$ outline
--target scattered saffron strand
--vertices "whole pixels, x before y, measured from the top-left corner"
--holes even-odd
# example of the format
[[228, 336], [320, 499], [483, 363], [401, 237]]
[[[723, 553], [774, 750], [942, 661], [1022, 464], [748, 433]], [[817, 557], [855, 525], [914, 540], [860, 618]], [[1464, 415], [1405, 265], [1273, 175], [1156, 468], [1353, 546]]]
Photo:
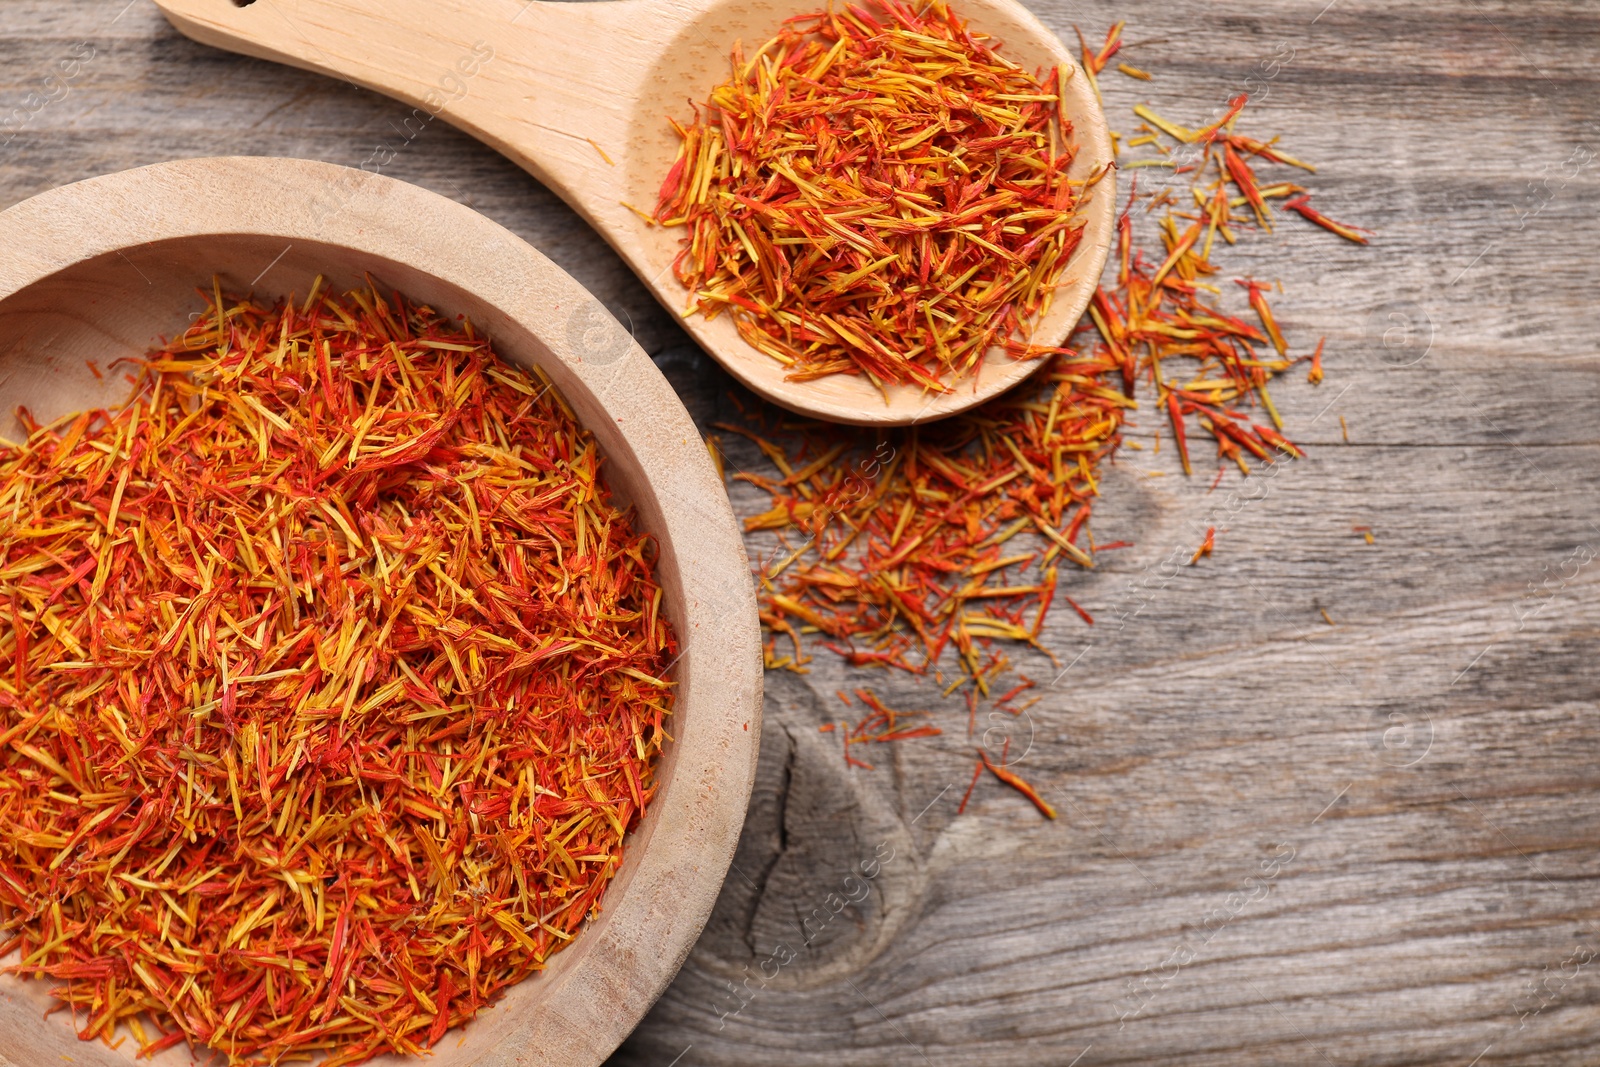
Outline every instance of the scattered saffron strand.
[[1041, 813], [1051, 820], [1055, 820], [1057, 816], [1055, 809], [1049, 804], [1023, 779], [1004, 767], [991, 762], [986, 753], [979, 748], [978, 754], [983, 766], [989, 770], [997, 779], [1021, 793], [1035, 805]]
[[[908, 727], [900, 725], [900, 719], [909, 716], [925, 716], [927, 711], [901, 712], [887, 707], [871, 689], [855, 689], [856, 698], [869, 709], [868, 714], [853, 726], [844, 723], [843, 740], [846, 765], [871, 769], [871, 765], [863, 762], [850, 755], [850, 746], [866, 743], [885, 743], [941, 735], [943, 730], [930, 725]], [[838, 695], [847, 706], [853, 706], [845, 694], [841, 691]]]
[[720, 424], [722, 429], [745, 438], [774, 464], [777, 477], [747, 472], [733, 476], [770, 494], [770, 510], [743, 518], [746, 530], [798, 535], [799, 544], [778, 548], [759, 570], [763, 618], [770, 636], [767, 666], [804, 670], [805, 659], [776, 651], [778, 634], [800, 648], [800, 627], [813, 628], [848, 661], [924, 672], [949, 648], [957, 654], [962, 674], [985, 693], [997, 663], [985, 651], [995, 638], [1038, 644], [1036, 630], [1056, 591], [1058, 558], [1092, 567], [1085, 533], [1097, 485], [1097, 463], [1117, 447], [1124, 413], [1132, 404], [1108, 379], [1122, 374], [1122, 364], [1107, 356], [1069, 358], [1058, 354], [1028, 388], [932, 425], [852, 441], [840, 427], [759, 411], [745, 424]]
[[957, 815], [963, 814], [984, 768], [984, 762], [981, 760], [975, 764], [971, 781], [958, 806]]
[[673, 270], [690, 295], [686, 314], [731, 315], [743, 340], [785, 367], [790, 380], [808, 381], [836, 374], [863, 375], [879, 386], [897, 384], [945, 393], [995, 349], [1023, 359], [1050, 354], [1026, 342], [1082, 236], [1079, 202], [1087, 187], [1067, 177], [1073, 157], [1072, 126], [1060, 115], [1059, 68], [1038, 79], [998, 54], [990, 37], [969, 28], [943, 1], [877, 0], [794, 17], [748, 61], [735, 50], [732, 79], [717, 87], [688, 127], [673, 123], [681, 138], [679, 153], [660, 190], [656, 220], [687, 230]]
[[1309, 207], [1310, 195], [1302, 195], [1285, 201], [1284, 207], [1289, 210], [1293, 210], [1308, 220], [1350, 241], [1364, 245], [1369, 244], [1369, 238], [1356, 228], [1335, 222]]
[[1190, 565], [1194, 565], [1203, 557], [1208, 557], [1212, 554], [1215, 544], [1215, 527], [1208, 527], [1201, 544], [1191, 558]]
[[664, 673], [674, 657], [647, 541], [609, 500], [595, 443], [546, 382], [498, 360], [484, 339], [424, 307], [369, 291], [320, 296], [320, 278], [308, 300], [269, 306], [220, 296], [184, 335], [147, 358], [127, 405], [35, 425], [22, 445], [0, 447], [0, 902], [13, 974], [55, 978], [87, 1041], [129, 1023], [147, 1054], [188, 1039], [244, 1066], [314, 1058], [329, 1067], [428, 1049], [573, 939], [620, 864], [624, 836], [650, 800], [671, 690]]

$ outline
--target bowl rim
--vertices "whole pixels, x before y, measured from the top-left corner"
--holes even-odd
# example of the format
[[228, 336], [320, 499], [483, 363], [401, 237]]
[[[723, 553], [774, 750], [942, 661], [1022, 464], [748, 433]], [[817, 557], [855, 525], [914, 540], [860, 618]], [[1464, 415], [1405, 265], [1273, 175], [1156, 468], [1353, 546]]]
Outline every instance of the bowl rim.
[[[379, 174], [310, 160], [244, 156], [187, 159], [108, 174], [45, 191], [0, 213], [0, 319], [14, 296], [88, 261], [187, 238], [267, 238], [341, 248], [359, 257], [409, 268], [496, 310], [531, 342], [516, 358], [538, 363], [598, 440], [613, 469], [630, 471], [638, 514], [661, 548], [658, 573], [677, 584], [678, 690], [658, 791], [641, 825], [630, 834], [627, 859], [604, 896], [604, 907], [544, 970], [517, 985], [463, 1030], [463, 1046], [444, 1042], [434, 1055], [442, 1067], [499, 1067], [515, 1063], [598, 1065], [631, 1032], [675, 975], [709, 917], [736, 849], [754, 779], [761, 723], [762, 659], [754, 590], [739, 528], [720, 479], [683, 404], [649, 357], [592, 295], [527, 242], [488, 218], [444, 196]], [[34, 1000], [10, 977], [0, 984], [0, 1060], [24, 1053], [6, 1034], [51, 1040], [36, 1021]], [[63, 1024], [58, 1031], [78, 1061], [128, 1063], [129, 1055], [82, 1043]], [[385, 1057], [373, 1062], [413, 1063], [412, 1057]], [[515, 1005], [531, 995], [538, 1005]]]

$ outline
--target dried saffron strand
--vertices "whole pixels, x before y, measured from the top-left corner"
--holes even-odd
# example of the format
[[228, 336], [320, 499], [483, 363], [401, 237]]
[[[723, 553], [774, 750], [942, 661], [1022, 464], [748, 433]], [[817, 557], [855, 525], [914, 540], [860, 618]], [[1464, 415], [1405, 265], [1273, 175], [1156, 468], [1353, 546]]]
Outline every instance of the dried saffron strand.
[[1051, 820], [1057, 819], [1057, 811], [1047, 802], [1023, 779], [1003, 766], [993, 763], [982, 749], [978, 749], [978, 754], [983, 767], [987, 768], [997, 779], [1020, 793], [1036, 806], [1041, 813]]
[[[927, 711], [907, 712], [897, 711], [888, 707], [869, 689], [855, 689], [856, 698], [868, 709], [868, 714], [854, 725], [844, 724], [843, 738], [845, 765], [872, 769], [872, 765], [853, 757], [849, 752], [853, 745], [867, 743], [884, 743], [942, 735], [942, 730], [931, 725], [903, 726], [899, 720], [909, 716], [925, 716]], [[837, 694], [846, 706], [853, 706], [846, 694], [841, 691]]]
[[985, 766], [981, 761], [974, 765], [974, 770], [967, 789], [958, 805], [957, 816], [963, 814]]
[[871, 10], [854, 5], [792, 18], [748, 60], [735, 51], [731, 80], [716, 88], [689, 127], [679, 126], [681, 149], [661, 188], [656, 219], [688, 230], [673, 270], [691, 295], [686, 313], [731, 314], [743, 339], [803, 381], [841, 373], [944, 393], [996, 348], [1023, 359], [1047, 353], [1026, 343], [1033, 322], [1048, 309], [1056, 283], [1080, 240], [1082, 182], [1071, 181], [1072, 129], [1060, 111], [1060, 68], [1038, 80], [997, 53], [992, 40], [968, 27], [943, 1], [876, 0]]
[[[1273, 201], [1305, 214], [1305, 189], [1287, 182], [1265, 184], [1257, 179], [1251, 159], [1315, 170], [1276, 148], [1276, 138], [1265, 143], [1233, 131], [1248, 97], [1234, 97], [1225, 116], [1205, 128], [1193, 130], [1164, 119], [1142, 105], [1134, 108], [1150, 138], [1145, 144], [1159, 148], [1160, 136], [1202, 147], [1197, 161], [1187, 167], [1194, 213], [1174, 211], [1170, 190], [1149, 200], [1148, 208], [1169, 207], [1158, 228], [1165, 250], [1158, 260], [1135, 246], [1130, 216], [1126, 212], [1119, 226], [1119, 284], [1096, 295], [1094, 320], [1103, 351], [1126, 356], [1130, 374], [1151, 381], [1171, 423], [1185, 474], [1192, 470], [1186, 421], [1192, 418], [1215, 439], [1219, 461], [1232, 463], [1248, 475], [1251, 461], [1269, 462], [1279, 453], [1299, 457], [1304, 453], [1286, 436], [1268, 384], [1302, 359], [1310, 359], [1309, 379], [1314, 385], [1323, 381], [1322, 341], [1310, 356], [1293, 357], [1268, 301], [1265, 287], [1250, 279], [1237, 280], [1262, 326], [1256, 327], [1224, 310], [1207, 278], [1221, 273], [1211, 256], [1217, 233], [1230, 245], [1238, 240], [1237, 230], [1253, 225], [1269, 229]], [[1246, 408], [1263, 409], [1265, 421], [1247, 417]], [[1177, 366], [1189, 368], [1186, 381], [1172, 372]], [[1234, 214], [1239, 208], [1249, 209], [1249, 217]], [[1333, 231], [1350, 237], [1338, 223]]]
[[1098, 51], [1091, 50], [1082, 33], [1078, 31], [1082, 67], [1097, 98], [1101, 98], [1098, 82], [1098, 75], [1102, 73], [1110, 59], [1121, 50], [1121, 35], [1126, 23], [1118, 21], [1109, 28], [1104, 43]]
[[[776, 423], [721, 427], [750, 440], [779, 467], [779, 478], [744, 472], [733, 476], [770, 493], [772, 508], [744, 519], [746, 531], [773, 531], [784, 539], [761, 571], [762, 617], [769, 631], [768, 666], [803, 669], [802, 636], [817, 633], [851, 662], [923, 671], [951, 648], [965, 678], [985, 693], [997, 662], [985, 655], [995, 638], [1037, 643], [1038, 624], [1055, 591], [1058, 558], [1092, 566], [1086, 533], [1100, 460], [1116, 448], [1128, 399], [1107, 380], [1122, 373], [1122, 364], [1109, 358], [1056, 357], [1027, 387], [970, 412], [915, 429], [891, 431], [878, 441], [848, 438], [843, 428], [781, 416]], [[794, 645], [795, 655], [778, 656], [779, 634]]]
[[1310, 195], [1305, 194], [1286, 200], [1284, 204], [1285, 209], [1295, 211], [1307, 220], [1355, 243], [1365, 245], [1369, 243], [1369, 238], [1364, 234], [1371, 231], [1365, 231], [1336, 222], [1316, 211], [1309, 206]]
[[429, 1047], [572, 939], [618, 868], [624, 835], [650, 800], [671, 690], [664, 674], [674, 655], [647, 541], [609, 500], [595, 444], [547, 383], [497, 359], [484, 339], [403, 298], [356, 292], [272, 306], [220, 298], [180, 339], [149, 356], [128, 404], [35, 427], [22, 445], [0, 447], [0, 913], [19, 975], [54, 978], [88, 1040], [127, 1024], [148, 1054], [186, 1039], [243, 1066], [313, 1058], [332, 1067]]

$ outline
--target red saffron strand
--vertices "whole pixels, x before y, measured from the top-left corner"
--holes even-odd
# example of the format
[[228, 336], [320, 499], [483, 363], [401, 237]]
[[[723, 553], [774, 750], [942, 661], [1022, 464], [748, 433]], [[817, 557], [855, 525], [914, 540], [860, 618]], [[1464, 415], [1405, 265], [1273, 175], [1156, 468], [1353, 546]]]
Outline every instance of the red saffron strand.
[[670, 701], [675, 640], [660, 613], [652, 544], [610, 500], [596, 444], [545, 379], [498, 360], [487, 342], [423, 306], [369, 289], [334, 298], [317, 284], [308, 300], [267, 305], [208, 294], [209, 309], [182, 335], [144, 360], [127, 404], [34, 427], [23, 445], [0, 447], [0, 629], [0, 916], [21, 959], [11, 973], [59, 980], [53, 995], [77, 1011], [85, 1040], [155, 1024], [142, 1056], [186, 1040], [251, 1066], [324, 1055], [323, 1065], [353, 1065], [385, 1052], [419, 1054], [549, 960], [595, 911], [650, 797]]

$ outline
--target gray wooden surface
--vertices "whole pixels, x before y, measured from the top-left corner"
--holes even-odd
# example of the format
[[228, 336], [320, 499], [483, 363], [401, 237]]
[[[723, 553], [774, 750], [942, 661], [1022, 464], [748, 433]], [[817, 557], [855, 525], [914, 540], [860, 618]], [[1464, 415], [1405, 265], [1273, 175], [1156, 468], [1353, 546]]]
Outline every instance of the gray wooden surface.
[[[957, 817], [972, 760], [963, 709], [918, 678], [869, 678], [896, 707], [930, 707], [947, 734], [879, 752], [875, 771], [849, 771], [820, 723], [840, 716], [833, 690], [853, 678], [820, 657], [811, 676], [770, 675], [761, 774], [744, 841], [713, 920], [674, 985], [614, 1061], [632, 1067], [794, 1064], [1575, 1064], [1600, 1062], [1600, 776], [1596, 760], [1600, 442], [1594, 309], [1600, 185], [1600, 8], [1575, 2], [1312, 0], [1097, 4], [1042, 0], [1033, 9], [1063, 36], [1128, 18], [1128, 60], [1157, 74], [1147, 85], [1104, 75], [1113, 127], [1127, 132], [1138, 100], [1181, 123], [1201, 120], [1276, 56], [1277, 75], [1257, 83], [1247, 133], [1282, 133], [1287, 150], [1318, 163], [1316, 207], [1381, 233], [1367, 250], [1293, 224], [1226, 257], [1229, 271], [1284, 281], [1278, 312], [1295, 344], [1328, 335], [1327, 382], [1274, 389], [1290, 431], [1311, 456], [1248, 482], [1176, 476], [1171, 452], [1125, 451], [1105, 481], [1096, 537], [1137, 542], [1067, 586], [1098, 624], [1058, 611], [1045, 636], [1070, 671], [1011, 730], [1023, 772], [1062, 812], [1054, 824], [990, 779]], [[395, 133], [407, 109], [348, 85], [200, 48], [170, 31], [148, 0], [6, 0], [0, 7], [0, 112], [22, 108], [0, 139], [0, 204], [87, 176], [175, 157], [240, 153], [304, 156], [357, 165]], [[584, 225], [529, 177], [441, 122], [405, 145], [386, 172], [457, 198], [511, 227], [575, 275], [633, 328], [703, 424], [728, 415], [727, 382]], [[1218, 526], [1216, 556], [1190, 569], [1163, 565], [1193, 551], [1207, 525]], [[1043, 656], [1021, 657], [1033, 678], [1056, 676]], [[45, 79], [92, 47], [65, 84]]]

